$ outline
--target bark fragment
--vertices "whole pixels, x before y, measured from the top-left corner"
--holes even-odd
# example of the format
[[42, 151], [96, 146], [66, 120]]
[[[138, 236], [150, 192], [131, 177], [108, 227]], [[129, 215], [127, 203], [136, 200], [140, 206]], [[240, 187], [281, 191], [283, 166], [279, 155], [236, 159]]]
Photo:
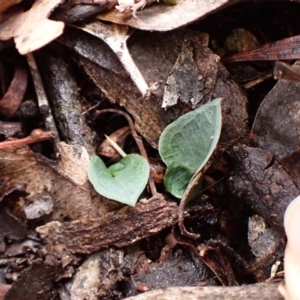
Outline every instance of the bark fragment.
[[58, 52], [56, 48], [47, 46], [47, 48], [40, 51], [38, 57], [39, 66], [42, 71], [42, 75], [49, 98], [49, 100], [52, 104], [52, 110], [59, 132], [61, 139], [74, 146], [78, 153], [81, 154], [81, 147], [84, 147], [90, 155], [94, 153], [94, 146], [92, 142], [93, 135], [90, 129], [86, 124], [84, 117], [82, 116], [81, 99], [74, 76], [74, 72], [71, 67], [65, 55], [61, 55], [62, 51]]
[[270, 226], [272, 226], [284, 239], [285, 235], [283, 225], [283, 219], [284, 213], [288, 205], [300, 192], [289, 175], [285, 171], [275, 160], [273, 163], [273, 156], [271, 152], [257, 148], [253, 148], [242, 145], [234, 148], [234, 154], [236, 158], [236, 167], [235, 174], [232, 178], [232, 184], [231, 188], [234, 193], [241, 198], [244, 198], [253, 209], [267, 221]]
[[[109, 246], [123, 247], [131, 244], [141, 239], [151, 235], [161, 230], [174, 224], [178, 221], [178, 206], [174, 203], [165, 201], [162, 195], [158, 194], [147, 201], [138, 203], [135, 207], [125, 207], [118, 211], [107, 213], [105, 217], [99, 218], [78, 220], [71, 222], [50, 222], [43, 226], [38, 227], [36, 230], [40, 235], [45, 243], [55, 246], [64, 248], [67, 253], [82, 253], [87, 254], [98, 251]], [[61, 253], [56, 254], [61, 256]]]
[[175, 287], [148, 292], [137, 296], [130, 297], [123, 300], [155, 300], [159, 299], [170, 300], [178, 299], [193, 300], [197, 299], [198, 300], [255, 300], [259, 299], [264, 300], [283, 300], [283, 298], [278, 291], [278, 284], [262, 283], [264, 284], [245, 285], [237, 287]]

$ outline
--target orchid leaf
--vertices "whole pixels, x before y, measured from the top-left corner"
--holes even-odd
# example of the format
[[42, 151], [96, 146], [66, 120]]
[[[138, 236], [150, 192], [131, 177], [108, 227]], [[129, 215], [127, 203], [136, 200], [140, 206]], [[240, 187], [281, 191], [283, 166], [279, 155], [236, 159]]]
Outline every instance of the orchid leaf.
[[182, 116], [166, 127], [161, 136], [159, 142], [159, 152], [162, 159], [166, 164], [168, 168], [164, 179], [164, 183], [167, 191], [178, 198], [182, 197], [190, 181], [194, 175], [201, 171], [208, 161], [217, 145], [220, 135], [222, 122], [221, 105], [221, 99], [218, 98]]
[[114, 164], [107, 168], [101, 158], [97, 156], [93, 156], [90, 161], [88, 169], [88, 177], [97, 192], [105, 197], [131, 206], [135, 206], [136, 202], [146, 186], [150, 171], [149, 165], [145, 158], [137, 154], [129, 154], [122, 158], [118, 163]]

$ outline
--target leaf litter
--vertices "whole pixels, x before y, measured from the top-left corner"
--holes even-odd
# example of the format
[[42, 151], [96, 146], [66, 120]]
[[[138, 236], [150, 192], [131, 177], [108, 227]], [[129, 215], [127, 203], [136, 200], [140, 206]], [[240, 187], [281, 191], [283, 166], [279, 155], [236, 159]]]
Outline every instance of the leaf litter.
[[[50, 292], [57, 291], [61, 296], [67, 292], [73, 297], [93, 297], [102, 295], [104, 299], [121, 298], [160, 287], [187, 284], [183, 281], [173, 282], [166, 277], [163, 284], [152, 279], [157, 275], [174, 269], [173, 264], [180, 266], [176, 272], [180, 277], [181, 268], [196, 270], [191, 276], [196, 280], [190, 284], [217, 283], [210, 280], [214, 273], [220, 283], [231, 285], [247, 283], [247, 276], [254, 276], [257, 282], [267, 279], [270, 265], [283, 254], [282, 226], [274, 216], [281, 218], [285, 208], [298, 190], [287, 160], [289, 156], [296, 160], [297, 147], [293, 147], [284, 155], [271, 149], [245, 146], [249, 141], [247, 98], [236, 82], [231, 77], [216, 55], [208, 47], [208, 36], [196, 30], [184, 30], [162, 33], [130, 32], [130, 39], [121, 40], [114, 53], [103, 43], [112, 44], [106, 40], [92, 39], [84, 30], [100, 21], [93, 21], [88, 25], [76, 25], [79, 29], [68, 29], [58, 41], [72, 48], [77, 54], [76, 60], [100, 90], [96, 91], [96, 100], [108, 98], [112, 103], [102, 102], [96, 111], [88, 110], [95, 102], [94, 96], [88, 93], [83, 97], [68, 92], [73, 90], [95, 90], [93, 84], [84, 78], [82, 69], [74, 68], [74, 62], [68, 61], [68, 67], [64, 67], [65, 55], [57, 65], [55, 57], [49, 65], [47, 77], [42, 68], [37, 69], [31, 60], [36, 56], [39, 67], [43, 65], [43, 51], [45, 60], [61, 48], [54, 44], [28, 56], [39, 100], [39, 110], [47, 130], [55, 132], [55, 138], [47, 142], [36, 144], [31, 150], [27, 147], [2, 150], [0, 163], [4, 180], [9, 181], [13, 187], [25, 182], [27, 193], [11, 204], [13, 208], [21, 207], [21, 214], [25, 220], [38, 220], [40, 237], [33, 235], [31, 222], [22, 239], [38, 239], [39, 252], [35, 247], [28, 247], [30, 255], [22, 264], [23, 272], [19, 280], [14, 279], [15, 266], [8, 261], [6, 278], [13, 286], [5, 299], [14, 299], [19, 292], [28, 299], [35, 299], [30, 290], [24, 290], [19, 286], [30, 286], [25, 277], [34, 276], [37, 265], [46, 271], [43, 281], [46, 287], [40, 297], [47, 299]], [[97, 149], [95, 140], [82, 140], [69, 135], [73, 131], [91, 137], [91, 133], [82, 124], [82, 107], [88, 107], [86, 115], [94, 130], [108, 132], [102, 128], [115, 124], [109, 117], [99, 118], [99, 113], [106, 105], [121, 106], [132, 114], [135, 126], [143, 137], [155, 149], [165, 127], [179, 117], [218, 97], [222, 97], [222, 114], [223, 122], [220, 140], [213, 157], [205, 167], [206, 181], [201, 171], [194, 176], [179, 208], [174, 198], [166, 193], [162, 185], [157, 186], [162, 193], [150, 197], [147, 188], [143, 193], [142, 199], [135, 207], [126, 207], [96, 194], [87, 181], [87, 164], [89, 157]], [[155, 29], [164, 31], [190, 23], [225, 5], [228, 1], [207, 2], [200, 8], [193, 3], [181, 0], [174, 6], [153, 4], [136, 13], [138, 18], [114, 10], [99, 17], [104, 18], [115, 14], [115, 22], [139, 28]], [[262, 216], [274, 232], [276, 257], [268, 255], [254, 258], [244, 237], [247, 230], [247, 216], [253, 214], [249, 207]], [[102, 281], [96, 280], [88, 285], [90, 292], [87, 296], [78, 288], [88, 270], [93, 270], [94, 274], [101, 272]], [[259, 135], [264, 131], [257, 128], [258, 122], [267, 118], [263, 115], [263, 103], [257, 115], [251, 133], [251, 139], [257, 144], [263, 142]], [[201, 178], [204, 184], [201, 195], [187, 205], [193, 185]], [[21, 54], [39, 48], [50, 41], [42, 39], [31, 47], [19, 43], [17, 38], [16, 42]], [[62, 95], [66, 92], [67, 109], [61, 115], [59, 91], [62, 82], [67, 84]], [[166, 90], [177, 100], [165, 110], [161, 107]], [[193, 96], [184, 93], [185, 84], [201, 81]], [[74, 274], [74, 280], [56, 290], [52, 282], [65, 278], [70, 278]], [[261, 286], [267, 296], [271, 292], [270, 299], [279, 299], [273, 285]], [[134, 66], [121, 59], [120, 45], [124, 45], [127, 55], [131, 55]], [[171, 231], [177, 248], [166, 248], [166, 237]], [[1, 255], [5, 256], [13, 241], [4, 237]], [[65, 117], [76, 107], [80, 125]], [[44, 22], [58, 2], [50, 6], [40, 15]], [[109, 33], [107, 37], [112, 39], [119, 37], [111, 28], [118, 26], [106, 24]], [[12, 22], [18, 22], [42, 2], [36, 1], [31, 9]], [[122, 145], [134, 153], [139, 152], [130, 143], [130, 139]], [[203, 214], [205, 201], [209, 201], [211, 214]], [[146, 149], [159, 160], [157, 152], [146, 143]], [[100, 56], [91, 54], [94, 49], [106, 49]], [[15, 210], [5, 214], [16, 221]], [[31, 131], [29, 123], [22, 122], [23, 129]], [[190, 77], [178, 76], [186, 68]], [[104, 263], [101, 269], [94, 265], [95, 260]], [[248, 207], [245, 217], [236, 216]], [[210, 286], [212, 295], [217, 299], [217, 291]], [[174, 288], [170, 293], [181, 293], [181, 288]], [[43, 78], [47, 94], [43, 90], [40, 78]], [[278, 138], [274, 136], [268, 136], [270, 143]], [[181, 20], [178, 16], [178, 12], [186, 12]], [[136, 78], [143, 78], [144, 84], [140, 85]], [[278, 140], [284, 141], [286, 129]], [[209, 275], [205, 278], [200, 276], [201, 271]], [[247, 290], [245, 286], [239, 291], [240, 295]], [[200, 100], [196, 104], [191, 101], [193, 97]], [[134, 70], [139, 70], [138, 77], [134, 77]], [[52, 159], [47, 158], [36, 152], [42, 152]], [[59, 125], [57, 130], [53, 127], [54, 121]], [[235, 169], [228, 167], [233, 160]], [[279, 162], [285, 166], [286, 172], [281, 168]], [[48, 76], [58, 83], [52, 84]], [[269, 110], [275, 109], [272, 101]], [[175, 91], [168, 90], [173, 84]], [[195, 298], [198, 292], [192, 289]], [[59, 260], [63, 262], [60, 266], [56, 264]], [[229, 169], [232, 175], [228, 181]], [[23, 38], [28, 33], [20, 33]], [[60, 141], [62, 135], [66, 143]], [[46, 267], [50, 261], [52, 267]], [[263, 206], [261, 200], [267, 201]], [[62, 76], [54, 77], [61, 72]]]
[[63, 33], [64, 23], [46, 19], [50, 14], [58, 5], [62, 3], [62, 0], [39, 0], [34, 2], [33, 6], [28, 11], [20, 13], [19, 15], [11, 18], [0, 24], [0, 40], [7, 40], [11, 38], [14, 38], [17, 48], [22, 55], [33, 51], [41, 47], [50, 42]]

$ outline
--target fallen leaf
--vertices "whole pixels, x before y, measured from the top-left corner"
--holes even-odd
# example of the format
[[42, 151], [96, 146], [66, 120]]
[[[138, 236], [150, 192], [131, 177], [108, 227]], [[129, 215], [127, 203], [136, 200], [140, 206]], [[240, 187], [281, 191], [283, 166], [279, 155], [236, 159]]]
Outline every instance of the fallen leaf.
[[[222, 150], [248, 139], [248, 126], [247, 99], [245, 95], [230, 76], [224, 66], [218, 61], [218, 57], [207, 48], [208, 36], [198, 31], [185, 30], [165, 32], [167, 33], [136, 31], [127, 43], [131, 55], [149, 86], [158, 83], [157, 89], [153, 91], [147, 101], [142, 101], [139, 90], [135, 86], [113, 52], [104, 43], [92, 36], [71, 28], [58, 40], [88, 59], [79, 58], [81, 65], [87, 73], [110, 101], [119, 103], [133, 116], [136, 128], [153, 147], [157, 148], [159, 138], [163, 129], [181, 115], [192, 109], [190, 101], [188, 104], [178, 101], [177, 105], [164, 110], [161, 107], [165, 84], [176, 61], [181, 52], [184, 40], [189, 40], [193, 48], [194, 60], [198, 70], [197, 79], [202, 81], [204, 86], [201, 92], [203, 98], [198, 106], [222, 96], [222, 107], [223, 129], [219, 145]], [[101, 55], [97, 54], [96, 49], [102, 49]], [[186, 86], [191, 78], [187, 75]]]
[[163, 108], [169, 107], [175, 105], [179, 99], [183, 102], [191, 105], [193, 109], [197, 107], [198, 104], [200, 104], [204, 97], [202, 93], [204, 86], [203, 81], [199, 79], [197, 67], [194, 61], [193, 56], [193, 48], [191, 45], [189, 40], [185, 40], [182, 46], [182, 50], [178, 57], [176, 62], [165, 84], [162, 107]]
[[[41, 201], [47, 199], [47, 203], [51, 199], [53, 203], [53, 210], [51, 216], [52, 220], [62, 220], [66, 218], [70, 220], [91, 217], [98, 217], [102, 216], [108, 211], [115, 209], [118, 203], [110, 201], [96, 194], [87, 181], [84, 185], [80, 185], [70, 177], [68, 172], [61, 168], [58, 163], [47, 159], [37, 154], [35, 154], [27, 147], [14, 148], [0, 150], [0, 171], [2, 180], [8, 180], [13, 184], [18, 184], [22, 183], [26, 184], [26, 191], [31, 194], [29, 196], [32, 201]], [[80, 166], [74, 173], [86, 173], [87, 167], [83, 170]], [[74, 178], [78, 181], [78, 176]], [[61, 155], [65, 155], [63, 151]]]
[[144, 189], [147, 183], [150, 171], [149, 165], [145, 158], [136, 154], [130, 154], [122, 158], [118, 163], [111, 165], [108, 169], [99, 156], [94, 156], [91, 158], [88, 170], [89, 179], [98, 193], [108, 198], [128, 205], [135, 206], [138, 198]]
[[156, 31], [168, 31], [188, 24], [207, 15], [217, 9], [223, 8], [227, 4], [229, 4], [233, 1], [223, 0], [201, 0], [196, 1], [186, 0], [178, 0], [175, 5], [162, 5], [164, 4], [146, 6], [142, 11], [137, 12], [138, 19], [133, 16], [128, 18], [128, 15], [118, 11], [117, 8], [106, 13], [103, 13], [97, 16], [99, 19], [129, 26], [143, 30]]
[[26, 215], [26, 218], [30, 220], [40, 218], [41, 216], [48, 215], [52, 212], [53, 208], [53, 202], [51, 197], [47, 195], [45, 195], [34, 201], [33, 202], [25, 203], [24, 207], [24, 211]]
[[[300, 83], [284, 80], [280, 80], [267, 95], [260, 106], [253, 125], [251, 133], [251, 139], [257, 146], [265, 150], [272, 152], [277, 160], [290, 155], [297, 150], [300, 144], [300, 125], [299, 121], [300, 115], [300, 104], [299, 99], [300, 87]], [[300, 70], [300, 62], [298, 62], [293, 66], [296, 70]]]
[[250, 51], [243, 52], [241, 53], [237, 53], [231, 56], [224, 58], [223, 62], [229, 62], [250, 61], [258, 61], [263, 60], [261, 61], [276, 60], [291, 60], [300, 58], [299, 48], [300, 40], [300, 35], [294, 36], [260, 46]]
[[231, 264], [229, 259], [228, 254], [224, 248], [219, 245], [211, 245], [210, 241], [197, 246], [197, 251], [203, 262], [212, 270], [223, 286], [234, 286], [238, 285], [238, 281], [235, 277], [234, 271]]
[[0, 101], [0, 113], [4, 118], [9, 119], [14, 116], [14, 115], [18, 109], [22, 101], [27, 88], [27, 83], [28, 73], [26, 69], [22, 67], [18, 66], [16, 66], [15, 70], [14, 77], [7, 91]]
[[276, 61], [275, 64], [273, 71], [274, 79], [278, 80], [281, 79], [290, 80], [300, 82], [300, 72], [299, 68], [292, 66], [291, 66], [288, 64], [280, 61]]
[[280, 164], [284, 169], [293, 179], [293, 180], [299, 189], [300, 187], [300, 149], [298, 149], [298, 150], [292, 153], [292, 154], [285, 157], [280, 160], [279, 161]]
[[[137, 283], [146, 283], [149, 290], [154, 290], [162, 288], [167, 288], [173, 286], [199, 286], [204, 283], [210, 282], [212, 284], [216, 283], [212, 280], [213, 274], [209, 272], [207, 267], [203, 261], [194, 255], [193, 250], [189, 249], [183, 253], [176, 252], [167, 260], [159, 263], [155, 262], [149, 263], [148, 268], [136, 271], [131, 277], [128, 284], [132, 285], [136, 292]], [[140, 259], [136, 264], [138, 266]], [[127, 295], [131, 293], [127, 293]]]
[[1, 300], [5, 298], [4, 297], [7, 292], [10, 288], [11, 286], [9, 285], [0, 283], [0, 298]]
[[162, 159], [168, 167], [164, 181], [167, 192], [168, 191], [176, 197], [181, 198], [183, 195], [193, 175], [199, 173], [205, 165], [209, 159], [217, 145], [220, 136], [222, 123], [221, 104], [221, 99], [215, 99], [215, 100], [200, 107], [180, 117], [175, 121], [166, 127], [161, 136], [159, 142], [159, 152]]
[[[114, 159], [119, 157], [118, 153], [108, 140], [109, 139], [105, 139], [99, 146], [96, 152], [100, 155]], [[119, 145], [122, 149], [123, 147], [126, 139], [130, 133], [130, 128], [128, 125], [117, 130], [110, 135], [109, 134], [109, 138]]]
[[0, 40], [7, 40], [11, 38], [14, 38], [16, 44], [16, 48], [19, 50], [20, 54], [26, 54], [38, 49], [47, 44], [62, 34], [64, 27], [64, 23], [46, 19], [56, 7], [64, 1], [62, 0], [37, 0], [29, 10], [14, 17], [0, 24]]
[[132, 35], [133, 31], [127, 26], [115, 24], [105, 24], [101, 22], [97, 21], [95, 22], [91, 22], [82, 26], [81, 29], [97, 37], [105, 42], [115, 53], [129, 75], [140, 91], [143, 97], [147, 95], [149, 88], [144, 78], [139, 69], [136, 65], [129, 52], [127, 46], [127, 39]]

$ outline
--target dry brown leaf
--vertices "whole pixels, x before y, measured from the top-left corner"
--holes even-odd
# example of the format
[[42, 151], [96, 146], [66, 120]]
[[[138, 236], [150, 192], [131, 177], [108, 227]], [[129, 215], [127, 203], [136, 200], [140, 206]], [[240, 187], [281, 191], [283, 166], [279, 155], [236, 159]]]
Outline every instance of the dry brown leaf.
[[[112, 145], [110, 141], [106, 138], [99, 146], [96, 152], [100, 155], [114, 159], [119, 157], [119, 153], [116, 150]], [[126, 140], [131, 131], [129, 126], [125, 126], [117, 130], [111, 134], [110, 133], [109, 138], [119, 145], [122, 149], [123, 148]]]
[[21, 2], [21, 0], [4, 0], [0, 1], [0, 13], [4, 12], [5, 11], [12, 6]]
[[[300, 84], [299, 82], [293, 82], [281, 79], [267, 95], [262, 102], [256, 115], [251, 134], [251, 139], [258, 147], [271, 152], [275, 155], [275, 159], [281, 159], [292, 154], [293, 152], [298, 150], [300, 139], [300, 127], [299, 118], [300, 104], [299, 100]], [[292, 67], [296, 70], [300, 70], [300, 60]]]
[[40, 48], [53, 40], [62, 34], [64, 27], [64, 23], [46, 19], [54, 9], [65, 0], [37, 0], [29, 10], [14, 17], [0, 24], [0, 40], [7, 40], [14, 37], [17, 49], [19, 50], [20, 54], [25, 54]]
[[177, 0], [177, 5], [162, 5], [164, 4], [146, 6], [142, 11], [137, 12], [138, 18], [133, 17], [114, 9], [106, 13], [103, 13], [97, 16], [97, 18], [115, 23], [127, 25], [143, 30], [166, 31], [181, 27], [207, 15], [211, 13], [225, 5], [234, 2], [227, 0], [198, 0], [194, 1], [188, 0]]
[[[80, 185], [67, 175], [69, 172], [54, 162], [46, 159], [40, 155], [36, 155], [27, 147], [4, 149], [0, 151], [0, 171], [2, 180], [8, 180], [13, 184], [26, 184], [26, 191], [31, 194], [28, 196], [34, 201], [53, 200], [52, 220], [64, 220], [64, 218], [70, 220], [104, 216], [106, 212], [120, 205], [116, 202], [107, 200], [94, 192], [89, 184]], [[75, 174], [84, 173], [84, 171], [80, 166], [76, 169], [72, 169]], [[64, 151], [60, 156], [64, 156]], [[62, 158], [65, 162], [66, 157]]]
[[28, 73], [26, 69], [20, 66], [16, 66], [14, 77], [7, 91], [0, 101], [0, 113], [4, 118], [9, 119], [14, 116], [14, 115], [18, 109], [22, 101], [27, 88], [27, 81]]

